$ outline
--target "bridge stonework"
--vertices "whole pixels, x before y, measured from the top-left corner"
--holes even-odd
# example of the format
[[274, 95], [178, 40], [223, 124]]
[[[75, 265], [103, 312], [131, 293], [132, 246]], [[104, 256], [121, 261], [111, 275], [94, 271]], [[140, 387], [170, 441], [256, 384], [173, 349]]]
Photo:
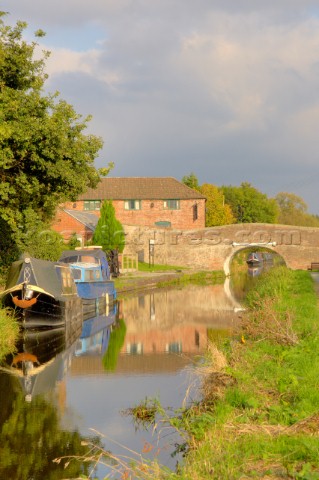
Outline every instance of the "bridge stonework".
[[233, 256], [236, 252], [253, 244], [259, 244], [277, 253], [282, 257], [289, 268], [296, 269], [307, 269], [311, 262], [319, 262], [319, 228], [299, 227], [284, 225], [260, 224], [236, 224], [224, 226], [206, 228], [198, 230], [184, 230], [158, 229], [130, 226], [125, 226], [126, 240], [125, 253], [137, 253], [141, 261], [148, 262], [153, 260], [155, 264], [165, 264], [212, 270], [224, 270], [228, 273], [229, 265]]

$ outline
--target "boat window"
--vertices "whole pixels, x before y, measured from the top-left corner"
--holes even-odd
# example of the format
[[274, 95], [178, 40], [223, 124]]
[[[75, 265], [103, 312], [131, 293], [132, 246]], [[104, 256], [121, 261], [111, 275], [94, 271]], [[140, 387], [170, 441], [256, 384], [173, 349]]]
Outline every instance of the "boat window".
[[99, 270], [95, 270], [94, 275], [96, 280], [102, 280], [101, 275], [101, 271]]
[[74, 255], [72, 256], [66, 257], [61, 260], [62, 262], [67, 263], [76, 263], [78, 260], [78, 255]]
[[84, 254], [86, 255], [81, 255], [78, 260], [78, 262], [81, 262], [86, 263], [84, 262], [93, 263], [99, 263], [99, 259], [94, 256]]
[[81, 279], [81, 269], [76, 268], [72, 268], [72, 274], [74, 279], [76, 280]]
[[62, 283], [62, 293], [65, 294], [72, 294], [76, 293], [76, 288], [72, 274], [70, 270], [70, 269], [62, 267], [63, 268], [58, 268], [58, 271], [60, 271]]
[[94, 271], [92, 270], [86, 270], [85, 272], [85, 276], [84, 280], [87, 281], [93, 281], [94, 279]]

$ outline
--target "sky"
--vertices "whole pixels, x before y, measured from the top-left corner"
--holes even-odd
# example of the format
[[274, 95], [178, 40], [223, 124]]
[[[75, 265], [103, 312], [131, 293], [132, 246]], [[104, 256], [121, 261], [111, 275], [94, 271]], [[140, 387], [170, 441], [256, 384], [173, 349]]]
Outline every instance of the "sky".
[[239, 186], [243, 182], [248, 182], [271, 198], [280, 192], [291, 192], [303, 198], [310, 213], [319, 214], [318, 190], [319, 182], [319, 3], [315, 0], [47, 0], [1, 0], [1, 10], [8, 12], [5, 23], [13, 24], [19, 19], [27, 22], [26, 40], [34, 40], [33, 33], [41, 27], [47, 35], [38, 40], [42, 48], [52, 52], [45, 69], [49, 76], [45, 87], [48, 92], [57, 92], [83, 116], [92, 115], [87, 132], [103, 137], [104, 145], [95, 164], [98, 169], [113, 161], [115, 166], [110, 175], [115, 177], [148, 176], [163, 177], [170, 176], [180, 180], [191, 173], [196, 175], [200, 184], [227, 185]]

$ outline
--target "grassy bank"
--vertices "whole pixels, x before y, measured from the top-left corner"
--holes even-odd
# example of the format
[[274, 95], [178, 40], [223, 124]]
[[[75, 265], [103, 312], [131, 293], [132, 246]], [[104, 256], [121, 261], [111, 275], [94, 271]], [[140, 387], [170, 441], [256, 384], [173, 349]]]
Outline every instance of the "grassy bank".
[[202, 367], [203, 381], [203, 401], [180, 416], [179, 428], [187, 428], [189, 450], [183, 467], [178, 474], [166, 474], [165, 478], [190, 480], [203, 479], [248, 479], [252, 478], [313, 480], [319, 478], [319, 329], [318, 300], [314, 290], [312, 280], [308, 272], [291, 271], [281, 266], [268, 272], [257, 284], [256, 288], [248, 294], [247, 303], [251, 311], [243, 316], [242, 329], [235, 338], [230, 339], [220, 345], [210, 345], [206, 365]]
[[0, 309], [0, 360], [2, 360], [5, 356], [14, 351], [19, 332], [19, 326], [13, 315], [9, 310], [5, 309]]

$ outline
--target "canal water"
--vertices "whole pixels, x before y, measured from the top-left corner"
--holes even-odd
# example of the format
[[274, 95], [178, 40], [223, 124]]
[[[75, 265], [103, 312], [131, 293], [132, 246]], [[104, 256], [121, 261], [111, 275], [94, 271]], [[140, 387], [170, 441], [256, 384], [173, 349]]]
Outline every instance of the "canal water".
[[[179, 289], [159, 289], [121, 299], [106, 315], [87, 320], [80, 331], [70, 329], [45, 332], [25, 332], [19, 346], [19, 351], [2, 365], [0, 373], [0, 396], [1, 400], [0, 419], [0, 479], [29, 480], [54, 480], [79, 478], [84, 473], [98, 479], [111, 475], [121, 462], [133, 460], [158, 458], [159, 462], [173, 469], [182, 458], [173, 452], [182, 439], [172, 430], [159, 423], [154, 430], [135, 423], [128, 410], [143, 402], [156, 399], [168, 412], [181, 406], [185, 402], [194, 400], [198, 394], [193, 365], [195, 360], [205, 352], [209, 340], [218, 335], [228, 335], [238, 321], [240, 305], [233, 297], [227, 280], [225, 285], [203, 286], [189, 286]], [[116, 459], [104, 455], [95, 463], [92, 454], [108, 450]], [[92, 458], [87, 454], [91, 447]]]

